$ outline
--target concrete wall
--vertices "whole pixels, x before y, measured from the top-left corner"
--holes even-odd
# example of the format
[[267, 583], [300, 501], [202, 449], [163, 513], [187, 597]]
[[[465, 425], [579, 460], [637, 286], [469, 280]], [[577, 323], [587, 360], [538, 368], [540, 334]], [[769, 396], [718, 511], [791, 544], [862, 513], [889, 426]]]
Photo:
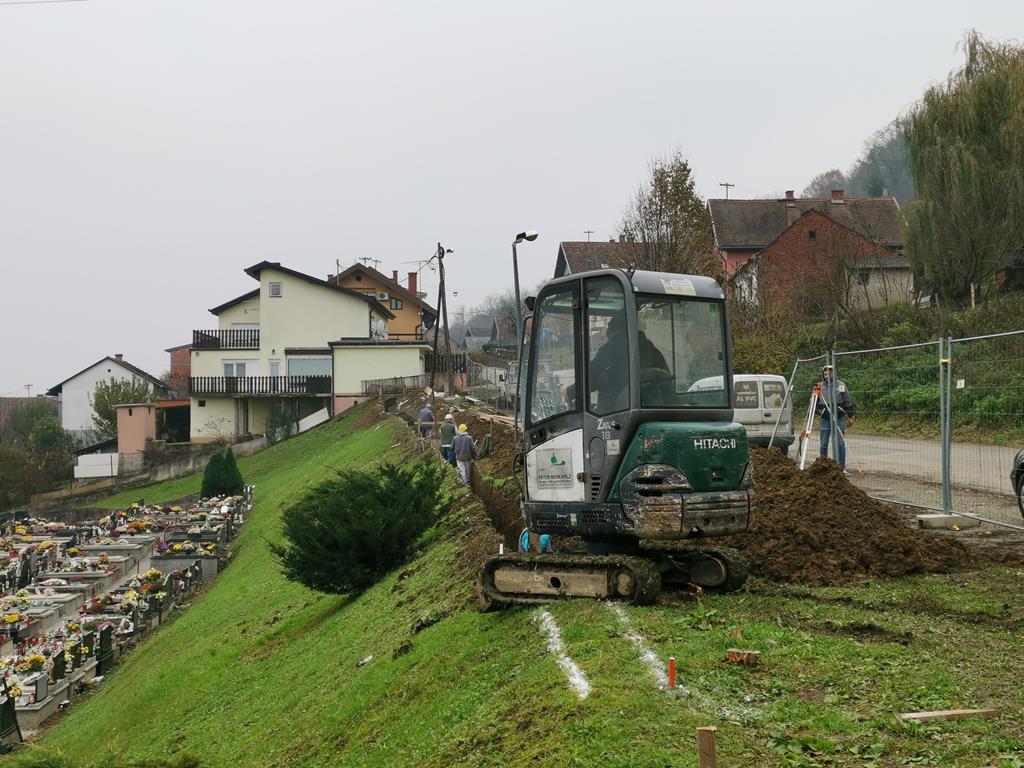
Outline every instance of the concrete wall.
[[427, 351], [428, 347], [410, 346], [405, 345], [392, 347], [382, 346], [343, 347], [334, 347], [334, 395], [355, 395], [362, 396], [362, 380], [411, 376], [419, 375], [424, 371], [423, 354]]
[[914, 288], [914, 276], [910, 269], [875, 269], [868, 270], [868, 279], [866, 284], [861, 284], [859, 272], [854, 269], [851, 278], [851, 306], [862, 309], [872, 309], [895, 303], [908, 303], [912, 300]]
[[80, 437], [93, 431], [93, 418], [94, 412], [89, 401], [95, 390], [98, 383], [108, 381], [112, 378], [119, 381], [126, 380], [136, 380], [145, 381], [113, 360], [104, 359], [64, 384], [59, 398], [62, 427]]
[[235, 406], [233, 398], [221, 397], [192, 397], [190, 407], [190, 437], [193, 442], [208, 442], [221, 438], [229, 440], [233, 438], [235, 431]]
[[227, 330], [238, 325], [260, 324], [260, 301], [258, 297], [239, 303], [221, 312], [218, 317], [218, 329]]
[[146, 447], [146, 439], [156, 440], [156, 410], [154, 405], [140, 404], [128, 404], [117, 407], [117, 431], [118, 453], [127, 454], [144, 451]]
[[97, 478], [104, 477], [115, 477], [119, 474], [120, 463], [118, 454], [87, 454], [78, 457], [74, 472], [75, 479]]

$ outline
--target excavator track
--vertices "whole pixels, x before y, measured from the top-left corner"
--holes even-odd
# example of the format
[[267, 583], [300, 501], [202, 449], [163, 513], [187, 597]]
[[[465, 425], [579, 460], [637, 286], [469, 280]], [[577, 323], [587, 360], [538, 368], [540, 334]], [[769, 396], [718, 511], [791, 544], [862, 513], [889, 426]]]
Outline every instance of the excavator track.
[[623, 555], [543, 554], [518, 553], [495, 556], [487, 560], [482, 569], [478, 590], [479, 607], [483, 610], [520, 605], [532, 605], [550, 603], [576, 597], [603, 599], [632, 604], [650, 604], [656, 600], [660, 591], [661, 578], [657, 564], [649, 558]]
[[749, 577], [749, 566], [744, 556], [733, 548], [681, 544], [675, 545], [662, 541], [641, 543], [640, 552], [644, 556], [656, 558], [665, 589], [681, 586], [686, 587], [693, 585], [708, 593], [728, 593], [740, 589]]

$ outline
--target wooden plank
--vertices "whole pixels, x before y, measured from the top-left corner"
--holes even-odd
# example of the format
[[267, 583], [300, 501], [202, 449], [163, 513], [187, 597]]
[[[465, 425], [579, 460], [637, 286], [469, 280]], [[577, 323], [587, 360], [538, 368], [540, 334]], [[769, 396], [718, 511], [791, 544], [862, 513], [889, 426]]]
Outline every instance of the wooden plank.
[[698, 762], [699, 768], [717, 768], [717, 763], [715, 739], [717, 728], [713, 727], [701, 727], [697, 729]]
[[943, 721], [963, 719], [971, 717], [998, 717], [999, 709], [981, 708], [979, 709], [961, 709], [904, 713], [899, 715], [899, 719], [903, 721], [923, 722], [934, 721]]

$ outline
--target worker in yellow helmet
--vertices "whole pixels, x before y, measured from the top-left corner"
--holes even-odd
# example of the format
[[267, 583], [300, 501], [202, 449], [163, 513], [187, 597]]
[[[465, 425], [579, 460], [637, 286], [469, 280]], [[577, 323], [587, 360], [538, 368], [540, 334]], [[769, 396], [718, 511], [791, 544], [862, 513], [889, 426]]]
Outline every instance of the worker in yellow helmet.
[[472, 461], [477, 458], [477, 450], [474, 442], [468, 431], [467, 424], [460, 424], [452, 446], [458, 470], [463, 483], [469, 484], [471, 479]]

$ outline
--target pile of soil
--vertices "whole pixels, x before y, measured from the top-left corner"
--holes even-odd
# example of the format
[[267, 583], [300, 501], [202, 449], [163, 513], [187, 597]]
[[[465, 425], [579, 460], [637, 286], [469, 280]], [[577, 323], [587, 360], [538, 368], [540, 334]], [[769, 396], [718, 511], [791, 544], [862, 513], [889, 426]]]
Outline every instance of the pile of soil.
[[928, 535], [909, 527], [898, 511], [872, 499], [850, 483], [834, 460], [820, 458], [804, 472], [782, 453], [751, 447], [755, 479], [755, 507], [751, 529], [742, 534], [714, 541], [740, 549], [748, 559], [753, 574], [775, 581], [834, 586], [871, 576], [893, 577], [926, 572], [947, 572], [971, 565], [974, 559], [972, 551], [959, 542]]

